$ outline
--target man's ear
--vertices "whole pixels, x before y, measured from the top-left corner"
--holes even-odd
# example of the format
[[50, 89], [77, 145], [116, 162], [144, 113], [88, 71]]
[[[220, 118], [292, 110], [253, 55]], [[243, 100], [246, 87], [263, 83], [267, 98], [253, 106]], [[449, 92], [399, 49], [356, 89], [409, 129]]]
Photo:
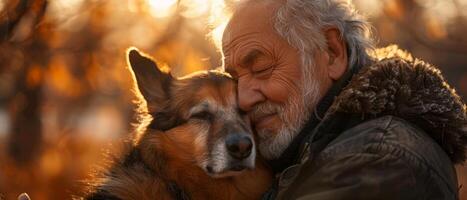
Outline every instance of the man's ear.
[[328, 75], [331, 79], [335, 81], [339, 80], [342, 75], [344, 74], [348, 67], [348, 61], [347, 48], [346, 44], [341, 35], [338, 29], [334, 28], [326, 28], [324, 32], [328, 47], [327, 52], [329, 56], [328, 65]]
[[161, 109], [165, 101], [169, 99], [170, 89], [173, 79], [169, 72], [165, 72], [159, 69], [157, 65], [150, 57], [140, 53], [136, 48], [132, 47], [127, 50], [127, 61], [130, 66], [133, 73], [133, 78], [136, 82], [139, 90], [141, 94], [147, 102], [148, 109], [151, 113]]

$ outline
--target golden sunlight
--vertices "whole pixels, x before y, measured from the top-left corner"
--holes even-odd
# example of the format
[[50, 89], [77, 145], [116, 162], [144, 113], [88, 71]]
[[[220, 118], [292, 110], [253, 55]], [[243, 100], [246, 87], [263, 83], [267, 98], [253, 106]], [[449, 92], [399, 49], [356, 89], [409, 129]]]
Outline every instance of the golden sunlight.
[[3, 11], [3, 10], [5, 6], [5, 2], [1, 1], [0, 2], [0, 12]]
[[81, 6], [86, 6], [82, 4], [85, 3], [83, 0], [54, 0], [50, 2], [48, 11], [53, 18], [53, 19], [58, 21], [61, 22], [65, 22], [75, 17], [78, 15], [80, 10]]
[[231, 17], [232, 13], [231, 14], [232, 9], [228, 9], [226, 6], [224, 1], [220, 0], [216, 0], [212, 2], [211, 6], [211, 10], [209, 18], [209, 25], [210, 23], [212, 30], [211, 28], [210, 36], [214, 44], [217, 48], [219, 50], [221, 49], [222, 35], [227, 24], [229, 18]]
[[151, 14], [153, 16], [157, 18], [163, 18], [169, 16], [175, 11], [176, 7], [177, 0], [148, 0], [147, 2], [150, 8]]
[[185, 8], [184, 9], [182, 13], [183, 16], [189, 18], [194, 18], [199, 17], [203, 15], [209, 14], [210, 5], [212, 4], [213, 0], [185, 0], [181, 1], [181, 6], [182, 6]]
[[220, 51], [222, 46], [222, 37], [225, 27], [226, 29], [227, 23], [228, 22], [225, 22], [219, 25], [211, 31], [210, 35], [213, 42], [217, 49]]
[[362, 12], [369, 17], [377, 16], [377, 15], [381, 14], [384, 1], [377, 1], [359, 0], [354, 0], [353, 2], [359, 9]]
[[[25, 192], [34, 200], [69, 199], [88, 190], [85, 180], [89, 180], [102, 166], [107, 157], [123, 153], [124, 142], [140, 132], [135, 126], [142, 120], [134, 80], [127, 62], [127, 49], [133, 45], [155, 59], [160, 69], [171, 72], [174, 77], [181, 77], [200, 70], [216, 69], [223, 65], [221, 48], [223, 32], [238, 3], [245, 0], [21, 0], [0, 0], [0, 199], [18, 199], [18, 195]], [[354, 2], [356, 10], [368, 17], [373, 26], [378, 48], [395, 43], [417, 56], [441, 68], [447, 80], [463, 98], [467, 98], [467, 39], [467, 0], [332, 0], [342, 2]], [[457, 166], [459, 184], [467, 185], [467, 166]], [[459, 190], [460, 198], [467, 200], [467, 189]]]

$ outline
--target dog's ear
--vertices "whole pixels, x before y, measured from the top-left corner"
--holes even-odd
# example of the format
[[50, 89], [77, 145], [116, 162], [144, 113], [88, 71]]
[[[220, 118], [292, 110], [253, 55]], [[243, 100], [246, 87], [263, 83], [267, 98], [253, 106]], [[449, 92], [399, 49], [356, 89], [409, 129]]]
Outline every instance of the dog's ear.
[[169, 72], [165, 72], [159, 69], [157, 65], [150, 57], [145, 55], [137, 50], [136, 48], [132, 47], [127, 50], [127, 59], [132, 71], [139, 90], [141, 94], [147, 102], [149, 112], [154, 112], [158, 110], [163, 105], [165, 101], [169, 99], [170, 89], [173, 79]]

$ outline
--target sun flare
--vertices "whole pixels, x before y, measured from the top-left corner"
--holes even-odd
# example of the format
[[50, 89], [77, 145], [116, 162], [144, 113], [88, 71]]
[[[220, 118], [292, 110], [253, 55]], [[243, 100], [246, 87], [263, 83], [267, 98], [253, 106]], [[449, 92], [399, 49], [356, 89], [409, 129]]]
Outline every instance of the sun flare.
[[175, 11], [176, 7], [177, 0], [147, 0], [148, 6], [150, 7], [151, 15], [157, 18], [163, 18], [169, 16]]

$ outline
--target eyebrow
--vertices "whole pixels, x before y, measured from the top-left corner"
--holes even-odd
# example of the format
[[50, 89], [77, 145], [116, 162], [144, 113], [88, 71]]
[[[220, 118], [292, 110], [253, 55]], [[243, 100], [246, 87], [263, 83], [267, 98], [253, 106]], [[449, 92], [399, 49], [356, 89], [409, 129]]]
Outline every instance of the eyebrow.
[[208, 111], [210, 107], [210, 102], [207, 100], [206, 100], [190, 109], [189, 112], [191, 114], [203, 111]]
[[[244, 56], [240, 61], [240, 66], [243, 67], [247, 67], [252, 65], [257, 59], [259, 57], [262, 55], [264, 55], [264, 53], [257, 49], [253, 49]], [[230, 66], [226, 66], [225, 69], [226, 72], [232, 75], [233, 78], [237, 78], [238, 76], [238, 75], [237, 71]]]

